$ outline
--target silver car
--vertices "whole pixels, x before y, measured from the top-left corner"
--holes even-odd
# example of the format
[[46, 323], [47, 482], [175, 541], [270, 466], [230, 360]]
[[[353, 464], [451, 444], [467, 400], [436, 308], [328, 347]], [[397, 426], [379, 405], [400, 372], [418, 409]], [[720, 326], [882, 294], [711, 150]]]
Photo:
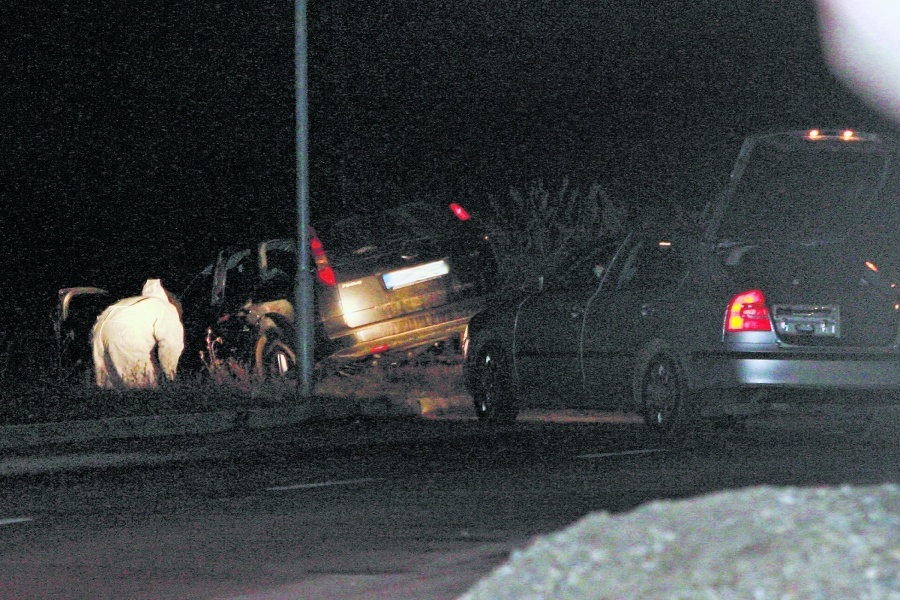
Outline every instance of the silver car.
[[614, 408], [639, 411], [652, 431], [668, 434], [688, 432], [703, 417], [734, 421], [760, 410], [770, 401], [900, 401], [900, 174], [897, 145], [876, 135], [847, 131], [810, 130], [752, 136], [745, 141], [724, 194], [714, 204], [704, 231], [677, 235], [662, 228], [645, 228], [628, 235], [605, 265], [581, 264], [566, 281], [550, 282], [472, 317], [465, 334], [465, 378], [479, 418], [490, 421], [512, 421], [521, 406]]

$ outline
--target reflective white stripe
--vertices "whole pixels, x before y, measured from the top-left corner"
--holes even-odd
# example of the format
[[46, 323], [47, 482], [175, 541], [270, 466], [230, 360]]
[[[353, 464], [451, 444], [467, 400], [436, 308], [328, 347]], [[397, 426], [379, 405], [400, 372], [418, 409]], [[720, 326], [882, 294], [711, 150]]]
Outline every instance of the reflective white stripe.
[[364, 479], [343, 480], [320, 482], [271, 487], [266, 488], [267, 491], [286, 491], [300, 489], [306, 489], [339, 485], [345, 485], [378, 481], [382, 480], [382, 478], [362, 478]]
[[411, 285], [419, 282], [440, 277], [449, 273], [449, 266], [446, 261], [442, 260], [395, 271], [386, 274], [382, 276], [385, 286], [389, 289], [396, 289]]
[[32, 517], [18, 517], [16, 518], [12, 518], [0, 519], [0, 526], [19, 523], [33, 521]]

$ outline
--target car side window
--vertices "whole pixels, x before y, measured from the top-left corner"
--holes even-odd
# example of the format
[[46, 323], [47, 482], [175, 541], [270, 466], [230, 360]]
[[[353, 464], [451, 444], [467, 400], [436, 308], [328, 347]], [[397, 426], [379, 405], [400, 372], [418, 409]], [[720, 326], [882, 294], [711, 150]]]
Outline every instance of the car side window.
[[602, 242], [570, 251], [555, 267], [555, 271], [544, 276], [548, 279], [544, 282], [551, 288], [557, 288], [567, 290], [585, 290], [592, 291], [596, 290], [606, 269], [610, 266], [617, 244], [612, 241], [602, 241]]
[[227, 271], [224, 297], [226, 308], [232, 310], [241, 307], [251, 299], [257, 276], [255, 257], [250, 251], [243, 251], [230, 259]]
[[211, 305], [210, 291], [212, 287], [213, 273], [213, 265], [208, 265], [205, 269], [196, 275], [191, 281], [182, 291], [179, 298], [183, 305], [187, 307], [205, 308]]
[[656, 292], [669, 291], [675, 288], [683, 275], [684, 263], [681, 253], [677, 245], [667, 240], [642, 239], [634, 245], [618, 274], [616, 285], [616, 290], [625, 290], [634, 291], [651, 290]]
[[293, 247], [287, 249], [276, 247], [268, 247], [264, 253], [260, 253], [259, 278], [254, 294], [254, 301], [258, 302], [291, 297], [296, 267], [296, 253]]

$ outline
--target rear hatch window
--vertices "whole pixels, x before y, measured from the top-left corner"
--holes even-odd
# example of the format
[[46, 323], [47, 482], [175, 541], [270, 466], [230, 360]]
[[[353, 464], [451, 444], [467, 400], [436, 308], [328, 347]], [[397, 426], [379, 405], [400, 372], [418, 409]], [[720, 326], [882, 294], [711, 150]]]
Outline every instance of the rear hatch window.
[[885, 199], [881, 193], [893, 174], [892, 184], [896, 192], [896, 166], [891, 155], [877, 147], [873, 148], [864, 144], [834, 143], [780, 144], [763, 139], [753, 148], [745, 167], [730, 192], [717, 236], [718, 240], [749, 241], [832, 241], [844, 238], [870, 223], [885, 218], [896, 220], [898, 208], [896, 195]]
[[332, 261], [339, 262], [365, 256], [397, 243], [410, 235], [410, 228], [392, 215], [387, 215], [358, 217], [343, 220], [319, 234]]
[[438, 211], [426, 206], [409, 205], [372, 215], [361, 215], [342, 220], [320, 232], [320, 237], [332, 261], [338, 263], [359, 260], [384, 252], [393, 253], [407, 244], [445, 237], [453, 230], [452, 214], [448, 211]]
[[877, 347], [890, 345], [897, 338], [900, 311], [900, 181], [895, 154], [881, 144], [829, 142], [813, 143], [776, 137], [760, 139], [750, 152], [721, 209], [715, 240], [735, 285], [743, 289], [758, 288], [764, 292], [780, 339], [799, 346]]

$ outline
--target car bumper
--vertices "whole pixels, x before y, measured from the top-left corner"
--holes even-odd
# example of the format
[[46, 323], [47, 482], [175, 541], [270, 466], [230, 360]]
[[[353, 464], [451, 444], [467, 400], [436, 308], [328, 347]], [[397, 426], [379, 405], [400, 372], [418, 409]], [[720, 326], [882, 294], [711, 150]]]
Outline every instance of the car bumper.
[[361, 359], [376, 354], [383, 354], [401, 352], [447, 340], [458, 340], [462, 335], [472, 315], [482, 307], [481, 301], [462, 305], [454, 305], [438, 311], [432, 310], [421, 313], [401, 317], [353, 329], [348, 333], [332, 340], [336, 348], [330, 355], [330, 359], [345, 360]]
[[781, 388], [859, 390], [900, 390], [900, 353], [856, 354], [851, 356], [840, 354], [829, 356], [779, 355], [775, 353], [745, 353], [697, 356], [694, 360], [695, 369], [691, 369], [690, 383], [695, 389], [710, 388]]

